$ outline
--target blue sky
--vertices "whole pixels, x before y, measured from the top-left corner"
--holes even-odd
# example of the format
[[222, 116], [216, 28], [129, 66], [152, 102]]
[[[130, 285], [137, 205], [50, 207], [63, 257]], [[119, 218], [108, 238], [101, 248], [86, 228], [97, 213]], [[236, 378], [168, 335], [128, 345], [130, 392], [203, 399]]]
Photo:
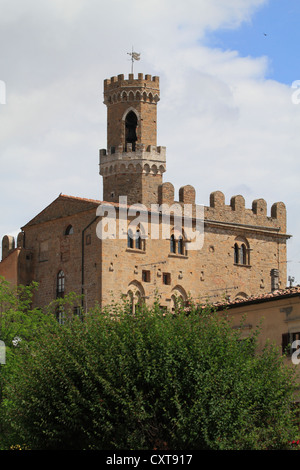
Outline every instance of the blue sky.
[[293, 81], [300, 79], [300, 64], [299, 60], [300, 50], [300, 0], [270, 0], [266, 5], [257, 10], [249, 20], [244, 22], [236, 29], [222, 28], [207, 34], [206, 39], [206, 43], [208, 47], [218, 47], [224, 50], [228, 49], [233, 50], [237, 50], [241, 56], [249, 56], [256, 57], [267, 56], [269, 60], [270, 64], [266, 78], [273, 79], [286, 84], [292, 84]]

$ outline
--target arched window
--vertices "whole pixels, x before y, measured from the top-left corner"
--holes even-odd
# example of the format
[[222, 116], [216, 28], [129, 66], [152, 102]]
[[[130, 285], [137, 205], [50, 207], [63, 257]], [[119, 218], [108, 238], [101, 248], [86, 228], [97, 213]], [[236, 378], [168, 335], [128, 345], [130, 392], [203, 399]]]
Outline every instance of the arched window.
[[184, 246], [183, 237], [180, 235], [178, 239], [178, 254], [183, 255], [184, 253]]
[[248, 295], [244, 292], [240, 292], [235, 296], [235, 300], [246, 300], [248, 297]]
[[142, 306], [145, 295], [144, 289], [140, 283], [136, 281], [134, 281], [129, 284], [129, 289], [127, 292], [127, 297], [128, 299], [130, 312], [133, 314], [136, 313], [137, 309], [141, 307]]
[[131, 143], [132, 145], [132, 149], [134, 152], [135, 148], [135, 144], [137, 140], [136, 130], [137, 126], [137, 118], [136, 114], [132, 111], [130, 111], [127, 115], [125, 121], [125, 147], [127, 147], [127, 143]]
[[170, 238], [170, 252], [171, 254], [184, 255], [186, 254], [185, 246], [185, 242], [184, 238], [181, 234], [176, 237], [174, 233], [173, 233]]
[[138, 250], [144, 250], [145, 248], [144, 240], [142, 238], [140, 229], [137, 229], [135, 233], [134, 234], [131, 228], [128, 230], [127, 241], [127, 248], [134, 248]]
[[172, 289], [171, 300], [171, 311], [175, 311], [179, 308], [181, 308], [185, 306], [188, 298], [185, 289], [178, 285], [176, 287]]
[[141, 237], [140, 230], [138, 230], [136, 231], [135, 248], [141, 250], [142, 248], [142, 241]]
[[176, 246], [175, 237], [173, 233], [170, 238], [170, 252], [172, 253], [176, 253]]
[[65, 231], [65, 235], [69, 235], [74, 233], [73, 226], [71, 225], [69, 225]]
[[129, 302], [130, 312], [133, 313], [134, 311], [134, 295], [132, 291], [130, 289], [127, 294]]
[[242, 244], [240, 248], [240, 263], [246, 265], [247, 263], [247, 253], [245, 244]]
[[244, 265], [245, 266], [249, 266], [250, 264], [250, 247], [248, 242], [246, 238], [242, 237], [237, 237], [236, 241], [234, 245], [234, 264]]
[[239, 248], [237, 243], [235, 243], [234, 248], [234, 262], [235, 264], [239, 264]]
[[58, 297], [62, 297], [64, 296], [65, 284], [65, 276], [63, 271], [61, 269], [57, 275], [57, 299]]
[[137, 311], [142, 305], [142, 299], [141, 294], [138, 290], [135, 294], [135, 304], [134, 311], [137, 312]]
[[127, 247], [129, 248], [133, 248], [134, 246], [133, 234], [131, 229], [128, 230], [127, 241]]
[[174, 295], [174, 293], [171, 297], [171, 311], [174, 312], [178, 309], [179, 309], [184, 306], [184, 300], [182, 295]]

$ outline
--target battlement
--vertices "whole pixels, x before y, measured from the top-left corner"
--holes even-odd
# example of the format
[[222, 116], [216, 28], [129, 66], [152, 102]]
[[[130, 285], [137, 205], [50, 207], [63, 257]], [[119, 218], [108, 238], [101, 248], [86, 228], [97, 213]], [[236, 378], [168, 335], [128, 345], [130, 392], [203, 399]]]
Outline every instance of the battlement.
[[145, 154], [145, 158], [149, 158], [150, 156], [155, 154], [159, 160], [166, 160], [166, 147], [160, 146], [146, 145], [142, 143], [136, 143], [136, 149], [132, 151], [132, 144], [128, 143], [125, 150], [123, 145], [119, 145], [116, 150], [115, 146], [108, 149], [100, 149], [100, 159], [104, 159], [104, 157], [108, 157], [113, 156], [113, 158], [122, 158], [127, 155], [132, 154], [132, 158], [141, 153]]
[[[251, 229], [264, 229], [277, 232], [281, 234], [286, 232], [286, 208], [283, 202], [276, 202], [271, 206], [270, 215], [267, 214], [267, 202], [263, 199], [257, 199], [253, 201], [251, 209], [245, 208], [245, 200], [243, 196], [239, 195], [231, 197], [229, 206], [225, 204], [225, 195], [220, 191], [216, 191], [210, 194], [210, 201], [209, 206], [204, 206], [204, 218], [207, 223], [214, 223], [218, 224], [247, 226]], [[184, 186], [179, 189], [179, 200], [175, 200], [174, 186], [171, 183], [167, 182], [161, 185], [159, 189], [159, 204], [163, 203], [171, 205], [177, 202], [184, 204], [189, 204], [196, 205], [195, 201], [196, 197], [196, 192], [193, 186], [189, 185]]]
[[148, 102], [156, 104], [160, 100], [159, 81], [159, 77], [146, 74], [144, 77], [143, 73], [139, 73], [138, 78], [134, 78], [134, 74], [129, 74], [128, 79], [125, 79], [123, 74], [104, 80], [104, 104], [113, 104], [118, 102], [135, 101]]
[[134, 74], [129, 74], [127, 79], [124, 78], [124, 74], [119, 74], [118, 76], [114, 76], [109, 79], [104, 79], [104, 92], [110, 90], [121, 87], [136, 85], [135, 86], [151, 87], [159, 90], [159, 77], [157, 76], [152, 77], [152, 76], [148, 74], [144, 75], [143, 73], [139, 73], [138, 78], [134, 78]]

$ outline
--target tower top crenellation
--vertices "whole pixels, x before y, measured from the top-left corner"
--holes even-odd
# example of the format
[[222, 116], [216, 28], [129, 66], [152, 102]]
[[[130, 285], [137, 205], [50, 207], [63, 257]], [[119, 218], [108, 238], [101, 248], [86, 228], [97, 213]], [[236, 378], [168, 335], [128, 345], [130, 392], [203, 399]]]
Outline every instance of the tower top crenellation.
[[143, 73], [139, 73], [137, 78], [134, 77], [134, 74], [129, 74], [127, 79], [124, 78], [124, 74], [119, 74], [118, 76], [114, 76], [109, 79], [104, 79], [104, 92], [121, 86], [129, 86], [133, 85], [143, 87], [147, 87], [151, 86], [156, 89], [159, 89], [159, 76], [153, 76], [149, 74], [144, 75]]
[[140, 102], [146, 102], [151, 104], [155, 104], [160, 100], [159, 77], [157, 76], [152, 77], [151, 75], [147, 74], [139, 73], [136, 79], [133, 74], [129, 74], [127, 79], [124, 78], [124, 74], [114, 76], [109, 79], [104, 80], [104, 104], [108, 105], [112, 105], [119, 102], [135, 101]]
[[104, 200], [116, 201], [120, 195], [127, 195], [129, 201], [133, 203], [138, 202], [149, 204], [157, 202], [158, 188], [162, 182], [162, 175], [166, 169], [166, 155], [165, 148], [157, 146], [157, 104], [160, 100], [159, 77], [148, 74], [138, 73], [137, 78], [132, 72], [125, 78], [124, 73], [104, 80], [104, 103], [107, 107], [107, 150], [100, 150], [100, 173], [103, 177], [103, 188]]

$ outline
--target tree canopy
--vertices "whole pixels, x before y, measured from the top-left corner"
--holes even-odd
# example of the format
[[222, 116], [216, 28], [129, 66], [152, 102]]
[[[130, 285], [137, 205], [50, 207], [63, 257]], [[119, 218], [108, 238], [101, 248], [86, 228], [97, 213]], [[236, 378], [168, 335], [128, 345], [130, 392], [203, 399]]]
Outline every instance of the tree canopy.
[[[175, 313], [161, 311], [157, 302], [152, 307], [140, 306], [132, 316], [126, 303], [114, 304], [102, 310], [96, 308], [86, 313], [83, 318], [66, 315], [64, 324], [58, 324], [50, 307], [47, 311], [30, 310], [31, 288], [23, 290], [23, 300], [7, 289], [2, 281], [2, 309], [0, 327], [0, 337], [8, 346], [7, 365], [1, 368], [2, 389], [0, 449], [18, 445], [31, 449], [97, 450], [126, 449], [145, 450], [160, 449], [184, 450], [205, 449], [288, 449], [288, 442], [297, 439], [298, 430], [293, 417], [293, 405], [295, 384], [293, 369], [285, 366], [278, 348], [270, 343], [261, 352], [257, 352], [258, 327], [246, 340], [241, 337], [241, 329], [234, 329], [226, 315], [221, 315], [209, 306], [200, 309], [191, 303], [189, 310], [179, 306]], [[11, 343], [15, 337], [20, 338], [15, 346]], [[68, 299], [60, 308], [67, 308]]]

